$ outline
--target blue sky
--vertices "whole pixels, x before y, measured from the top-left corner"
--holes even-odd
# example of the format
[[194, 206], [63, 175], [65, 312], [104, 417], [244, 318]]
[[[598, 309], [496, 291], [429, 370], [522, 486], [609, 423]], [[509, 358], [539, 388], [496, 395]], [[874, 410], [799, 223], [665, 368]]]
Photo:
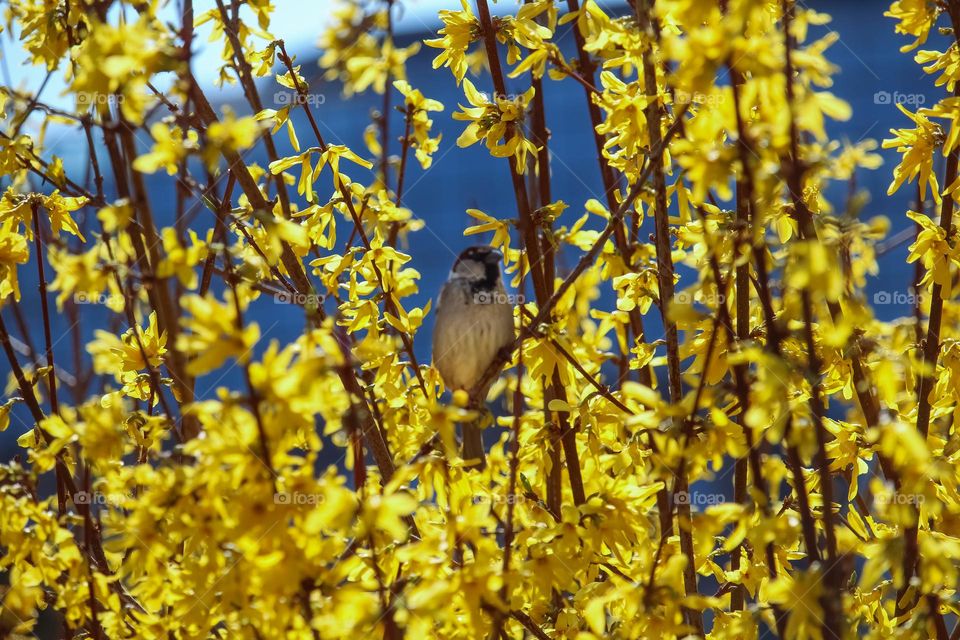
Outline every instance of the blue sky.
[[[271, 31], [275, 37], [284, 39], [290, 52], [297, 54], [300, 60], [312, 62], [319, 52], [316, 46], [319, 34], [329, 25], [331, 13], [338, 3], [330, 0], [321, 0], [308, 3], [303, 0], [276, 0]], [[438, 11], [444, 9], [460, 9], [458, 0], [407, 0], [395, 8], [395, 27], [398, 34], [422, 33], [434, 30], [439, 26]], [[2, 54], [5, 70], [3, 81], [6, 85], [8, 76], [15, 88], [33, 93], [39, 88], [46, 74], [45, 69], [25, 64], [26, 58], [17, 41], [19, 34], [5, 31], [2, 35]], [[195, 44], [194, 72], [205, 88], [211, 88], [219, 67], [222, 46], [220, 42], [208, 42], [209, 29], [206, 25], [198, 29]], [[62, 70], [56, 70], [42, 93], [44, 102], [67, 108], [73, 106], [61, 96], [64, 86]], [[165, 20], [179, 22], [179, 0], [170, 0], [162, 11]], [[216, 6], [215, 0], [196, 0], [194, 6], [196, 16]], [[504, 13], [515, 8], [515, 2], [502, 2], [492, 8], [495, 13]], [[228, 86], [220, 98], [229, 100], [236, 88]], [[313, 5], [305, 12], [304, 5]]]

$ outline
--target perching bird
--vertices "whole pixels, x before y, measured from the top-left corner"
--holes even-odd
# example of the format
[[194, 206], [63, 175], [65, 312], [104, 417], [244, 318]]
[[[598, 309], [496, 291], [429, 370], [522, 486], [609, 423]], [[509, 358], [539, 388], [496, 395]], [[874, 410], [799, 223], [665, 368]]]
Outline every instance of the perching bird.
[[[513, 343], [514, 335], [513, 304], [503, 285], [500, 267], [503, 255], [490, 246], [473, 246], [464, 250], [457, 259], [440, 293], [433, 336], [433, 361], [447, 387], [453, 390], [471, 391], [501, 350]], [[475, 424], [463, 424], [463, 456], [465, 460], [478, 460], [481, 467], [484, 463], [484, 450], [481, 437], [481, 429]], [[484, 398], [488, 389], [481, 389], [477, 397]]]

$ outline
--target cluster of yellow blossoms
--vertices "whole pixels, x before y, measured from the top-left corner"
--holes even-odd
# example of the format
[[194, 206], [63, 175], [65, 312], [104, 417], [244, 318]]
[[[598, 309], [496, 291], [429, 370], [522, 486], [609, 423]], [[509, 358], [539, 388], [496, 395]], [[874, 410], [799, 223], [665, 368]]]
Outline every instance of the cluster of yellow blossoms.
[[[365, 134], [365, 153], [326, 141], [306, 73], [270, 29], [275, 5], [267, 0], [223, 3], [195, 15], [190, 1], [9, 0], [6, 21], [32, 66], [63, 78], [76, 109], [62, 110], [19, 88], [0, 86], [0, 341], [8, 395], [0, 407], [0, 431], [14, 432], [22, 454], [0, 467], [0, 637], [26, 637], [43, 628], [84, 638], [760, 638], [956, 638], [960, 552], [960, 307], [953, 301], [960, 263], [953, 215], [960, 184], [960, 0], [897, 0], [887, 14], [914, 50], [940, 29], [950, 43], [946, 51], [917, 51], [916, 60], [944, 91], [943, 99], [908, 116], [883, 145], [900, 153], [890, 192], [914, 181], [938, 209], [894, 213], [915, 221], [916, 314], [890, 323], [877, 320], [864, 290], [889, 223], [860, 217], [861, 196], [834, 204], [827, 188], [880, 165], [875, 143], [839, 144], [826, 135], [826, 121], [852, 118], [850, 107], [829, 91], [835, 69], [826, 56], [837, 35], [810, 36], [830, 18], [791, 0], [633, 0], [616, 16], [593, 0], [528, 0], [513, 15], [493, 16], [486, 0], [440, 12], [437, 37], [402, 48], [395, 43], [396, 0], [341, 1], [320, 41], [322, 74], [351, 96], [373, 90], [385, 105]], [[475, 209], [466, 235], [491, 234], [525, 303], [516, 308], [517, 340], [490, 398], [502, 435], [483, 470], [467, 468], [457, 454], [456, 425], [477, 417], [460, 393], [448, 403], [439, 374], [415, 352], [432, 305], [413, 306], [420, 275], [403, 241], [425, 225], [402, 202], [405, 173], [428, 169], [446, 141], [432, 127], [441, 116], [464, 124], [457, 147], [483, 142], [508, 167], [517, 210], [498, 217]], [[547, 82], [568, 82], [582, 92], [588, 120], [562, 123], [592, 132], [603, 197], [567, 204], [551, 197]], [[214, 108], [190, 69], [195, 37], [223, 42], [219, 82], [241, 86], [245, 112]], [[405, 65], [414, 55], [432, 55], [435, 73], [452, 73], [465, 102], [455, 111], [424, 95]], [[287, 342], [265, 340], [252, 312], [276, 299], [301, 329]], [[87, 160], [57, 158], [44, 146], [47, 127], [67, 127], [90, 146]], [[25, 322], [26, 281], [40, 283], [41, 313]], [[261, 90], [273, 82], [293, 97], [283, 106], [263, 101]], [[74, 355], [53, 339], [59, 311]], [[253, 148], [269, 159], [264, 167], [244, 159]], [[277, 150], [282, 130], [293, 152]], [[575, 48], [557, 45], [570, 32]]]

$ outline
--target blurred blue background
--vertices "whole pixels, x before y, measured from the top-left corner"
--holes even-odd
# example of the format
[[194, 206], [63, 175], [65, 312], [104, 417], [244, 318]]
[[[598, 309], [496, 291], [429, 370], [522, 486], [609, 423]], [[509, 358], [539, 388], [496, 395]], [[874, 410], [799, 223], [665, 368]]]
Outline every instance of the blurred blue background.
[[[408, 78], [427, 96], [444, 102], [445, 112], [433, 114], [434, 130], [444, 136], [431, 168], [423, 172], [411, 156], [403, 199], [405, 206], [426, 222], [426, 228], [409, 236], [409, 246], [402, 248], [412, 256], [412, 264], [422, 275], [420, 293], [405, 302], [419, 307], [435, 296], [459, 250], [482, 239], [462, 237], [463, 230], [472, 223], [465, 209], [476, 208], [501, 219], [517, 216], [506, 161], [492, 158], [482, 144], [459, 150], [455, 143], [464, 126], [450, 117], [464, 99], [449, 70], [431, 70], [434, 50], [425, 46], [408, 64]], [[832, 91], [850, 103], [855, 113], [851, 121], [829, 124], [832, 137], [853, 142], [887, 137], [889, 129], [910, 123], [891, 102], [904, 97], [931, 106], [942, 94], [908, 55], [897, 51], [908, 40], [893, 33], [894, 21], [883, 16], [888, 3], [872, 0], [837, 0], [809, 3], [810, 7], [833, 15], [831, 25], [811, 28], [811, 39], [835, 29], [841, 39], [828, 51], [828, 58], [840, 68]], [[544, 83], [550, 141], [554, 199], [571, 205], [560, 222], [568, 224], [582, 214], [582, 203], [589, 198], [604, 199], [582, 88], [573, 81]], [[337, 85], [322, 80], [312, 42], [316, 21], [304, 21], [298, 3], [279, 0], [274, 34], [288, 39], [288, 48], [297, 54], [314, 93], [324, 95], [324, 103], [313, 108], [327, 142], [344, 143], [362, 155], [368, 155], [361, 136], [383, 98], [372, 93], [345, 101]], [[897, 154], [884, 151], [884, 167], [857, 175], [857, 184], [873, 196], [861, 216], [885, 215], [892, 221], [891, 237], [910, 226], [904, 212], [913, 207], [911, 186], [891, 197], [885, 195]], [[286, 342], [301, 332], [305, 321], [297, 308], [263, 299], [248, 316], [260, 322], [264, 347], [271, 338]], [[402, 45], [431, 36], [437, 27], [436, 8], [458, 8], [457, 2], [412, 3], [398, 23], [398, 41]], [[870, 282], [869, 296], [880, 289], [908, 292], [913, 268], [905, 263], [907, 242], [880, 257], [881, 275]], [[86, 147], [81, 131], [63, 128], [50, 134], [51, 150], [64, 158], [69, 175], [85, 175]], [[41, 347], [42, 338], [35, 269], [21, 268], [22, 310], [30, 326], [35, 346]], [[174, 206], [172, 180], [162, 173], [148, 180], [159, 224], [172, 224]], [[35, 90], [44, 76], [14, 64], [16, 43], [2, 35], [14, 86]], [[15, 439], [31, 425], [25, 410], [17, 406], [11, 428], [0, 436], [0, 459], [8, 459], [15, 451]], [[58, 362], [72, 368], [69, 325], [64, 317], [57, 317], [54, 329]], [[206, 47], [195, 65], [199, 77], [209, 80], [214, 76], [221, 43], [203, 45], [200, 37], [197, 45]], [[217, 374], [197, 381], [198, 396], [210, 396], [217, 385], [235, 385], [240, 379], [236, 369], [220, 379]], [[80, 308], [84, 338], [103, 325], [105, 314], [88, 304]], [[432, 313], [415, 343], [418, 360], [429, 363]], [[221, 103], [233, 103], [239, 113], [249, 112], [238, 90], [220, 92]], [[911, 313], [905, 305], [876, 306], [877, 316], [886, 319]], [[392, 153], [400, 152], [395, 137], [401, 133], [402, 115], [392, 110]], [[309, 126], [300, 110], [293, 115], [302, 142], [308, 145]], [[558, 41], [568, 53], [574, 48], [570, 26], [560, 28]], [[528, 76], [508, 81], [508, 92], [522, 92], [530, 86]], [[847, 186], [840, 184], [832, 195], [836, 207], [842, 211]], [[266, 107], [277, 86], [271, 81], [260, 84]], [[195, 223], [204, 230], [211, 224], [211, 213], [201, 209]], [[654, 312], [647, 325], [650, 339], [660, 335]], [[349, 167], [350, 175], [363, 183], [370, 180], [361, 169]], [[282, 155], [291, 151], [285, 135], [276, 136]], [[620, 3], [600, 3], [610, 12], [624, 11]], [[266, 167], [267, 157], [259, 151], [249, 158]], [[340, 244], [349, 234], [348, 224], [340, 222]], [[475, 80], [481, 90], [490, 88], [489, 76]], [[576, 256], [561, 257], [561, 266], [573, 266]], [[0, 362], [2, 380], [9, 374], [6, 360]], [[499, 12], [515, 10], [512, 3], [500, 3]], [[15, 334], [15, 325], [5, 308], [4, 317]], [[145, 149], [150, 140], [143, 134], [139, 139]], [[603, 304], [613, 304], [609, 292]], [[43, 96], [56, 96], [55, 88]], [[394, 93], [393, 105], [402, 98]]]

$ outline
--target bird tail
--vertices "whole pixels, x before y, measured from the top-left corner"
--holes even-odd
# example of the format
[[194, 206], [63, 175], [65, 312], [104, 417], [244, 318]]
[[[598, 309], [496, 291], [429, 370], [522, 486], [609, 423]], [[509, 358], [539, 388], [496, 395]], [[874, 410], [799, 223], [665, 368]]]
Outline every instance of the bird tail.
[[469, 467], [481, 469], [485, 466], [485, 452], [482, 437], [482, 430], [479, 423], [479, 417], [470, 423], [463, 423], [462, 428], [462, 457], [467, 463]]

